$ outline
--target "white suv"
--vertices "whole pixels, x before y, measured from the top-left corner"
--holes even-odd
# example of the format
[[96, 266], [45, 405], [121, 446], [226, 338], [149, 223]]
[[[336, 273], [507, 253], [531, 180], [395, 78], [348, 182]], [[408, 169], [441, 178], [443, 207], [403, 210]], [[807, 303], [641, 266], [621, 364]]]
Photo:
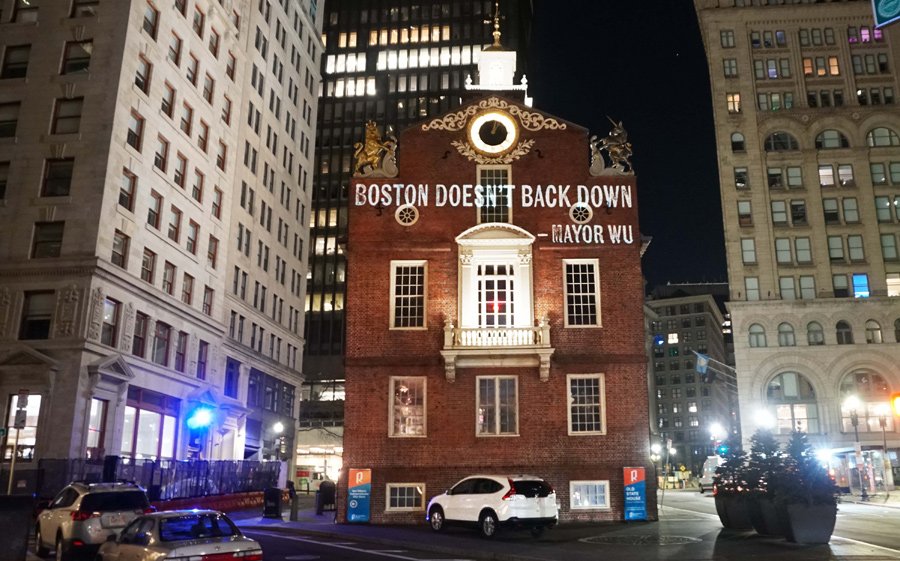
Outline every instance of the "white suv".
[[56, 552], [56, 561], [65, 561], [77, 555], [92, 559], [101, 545], [112, 535], [118, 535], [121, 530], [136, 517], [153, 511], [144, 490], [133, 482], [95, 483], [73, 482], [63, 489], [39, 516], [36, 525], [35, 547], [38, 557], [47, 557], [53, 547]]
[[538, 537], [545, 528], [551, 528], [558, 523], [558, 508], [555, 491], [549, 484], [537, 477], [523, 475], [510, 477], [504, 476], [478, 475], [463, 479], [446, 492], [433, 498], [428, 505], [427, 518], [432, 529], [437, 532], [442, 531], [447, 524], [475, 525], [485, 537], [492, 538], [501, 527], [530, 530], [533, 536]]

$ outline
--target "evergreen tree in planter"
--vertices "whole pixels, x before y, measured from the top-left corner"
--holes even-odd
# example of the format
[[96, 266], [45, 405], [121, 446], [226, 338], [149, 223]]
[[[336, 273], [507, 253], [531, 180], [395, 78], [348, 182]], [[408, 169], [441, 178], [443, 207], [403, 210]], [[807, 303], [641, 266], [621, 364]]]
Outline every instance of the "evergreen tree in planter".
[[748, 493], [747, 483], [746, 454], [741, 447], [740, 439], [733, 435], [726, 442], [726, 450], [722, 455], [724, 462], [716, 470], [716, 475], [713, 480], [715, 491], [715, 500], [717, 512], [721, 522], [726, 529], [747, 529], [752, 528], [745, 500]]
[[780, 519], [788, 540], [796, 543], [813, 544], [828, 543], [835, 525], [837, 508], [836, 497], [837, 489], [831, 479], [827, 469], [816, 456], [805, 432], [794, 431], [786, 449], [785, 468], [782, 476], [776, 478], [773, 486]]
[[751, 450], [749, 455], [746, 479], [749, 493], [747, 506], [750, 518], [754, 528], [761, 535], [783, 535], [784, 531], [779, 523], [773, 496], [773, 489], [777, 484], [778, 478], [784, 476], [784, 458], [778, 443], [770, 430], [759, 428], [751, 438]]

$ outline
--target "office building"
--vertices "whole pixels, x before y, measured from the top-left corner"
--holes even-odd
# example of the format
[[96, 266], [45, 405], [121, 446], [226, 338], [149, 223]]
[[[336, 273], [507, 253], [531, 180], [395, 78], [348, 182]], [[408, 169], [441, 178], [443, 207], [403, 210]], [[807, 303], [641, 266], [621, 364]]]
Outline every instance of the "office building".
[[305, 270], [306, 217], [299, 216], [309, 204], [308, 172], [314, 135], [321, 19], [315, 0], [257, 1], [222, 0], [25, 2], [3, 1], [0, 76], [0, 407], [6, 428], [14, 428], [18, 409], [26, 410], [24, 428], [3, 439], [3, 460], [9, 460], [17, 437], [19, 468], [43, 458], [99, 458], [110, 455], [141, 460], [230, 459], [290, 459], [295, 422], [294, 392], [301, 382], [300, 331]]
[[[745, 443], [759, 425], [776, 427], [781, 436], [802, 429], [830, 461], [840, 487], [890, 488], [900, 439], [886, 404], [891, 393], [900, 390], [896, 365], [900, 356], [900, 264], [896, 189], [900, 184], [900, 111], [897, 104], [900, 34], [896, 25], [875, 29], [871, 3], [846, 1], [819, 2], [738, 0], [694, 0], [709, 64], [718, 153], [730, 290], [729, 307], [732, 316], [743, 435]], [[857, 428], [861, 454], [855, 454]]]

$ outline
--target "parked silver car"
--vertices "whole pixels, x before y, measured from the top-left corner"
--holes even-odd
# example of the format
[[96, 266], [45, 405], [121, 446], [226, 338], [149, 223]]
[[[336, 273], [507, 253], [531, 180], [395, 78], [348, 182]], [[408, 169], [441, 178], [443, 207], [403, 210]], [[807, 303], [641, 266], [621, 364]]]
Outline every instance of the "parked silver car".
[[36, 552], [39, 557], [48, 557], [51, 548], [56, 550], [56, 561], [65, 561], [76, 555], [91, 558], [110, 535], [116, 535], [129, 523], [138, 516], [152, 511], [147, 495], [142, 488], [132, 482], [98, 483], [74, 482], [64, 488], [38, 517], [35, 534]]
[[161, 512], [138, 517], [127, 526], [119, 536], [110, 536], [97, 553], [97, 561], [155, 561], [165, 559], [169, 561], [262, 561], [263, 557], [261, 546], [258, 542], [244, 536], [228, 517], [220, 512], [208, 510], [186, 510]]

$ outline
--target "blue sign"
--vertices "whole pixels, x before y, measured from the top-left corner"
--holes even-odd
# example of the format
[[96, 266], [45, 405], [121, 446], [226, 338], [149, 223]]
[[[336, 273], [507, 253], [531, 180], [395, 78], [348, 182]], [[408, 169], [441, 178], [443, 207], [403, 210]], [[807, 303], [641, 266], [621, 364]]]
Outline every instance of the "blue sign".
[[624, 470], [624, 491], [625, 521], [634, 520], [647, 520], [645, 489], [645, 471], [643, 467], [636, 467], [632, 468], [626, 467]]
[[347, 518], [348, 522], [368, 522], [370, 517], [371, 475], [371, 469], [349, 469], [348, 492], [348, 503]]
[[880, 28], [900, 19], [900, 0], [873, 0], [873, 8], [876, 24], [876, 28]]

